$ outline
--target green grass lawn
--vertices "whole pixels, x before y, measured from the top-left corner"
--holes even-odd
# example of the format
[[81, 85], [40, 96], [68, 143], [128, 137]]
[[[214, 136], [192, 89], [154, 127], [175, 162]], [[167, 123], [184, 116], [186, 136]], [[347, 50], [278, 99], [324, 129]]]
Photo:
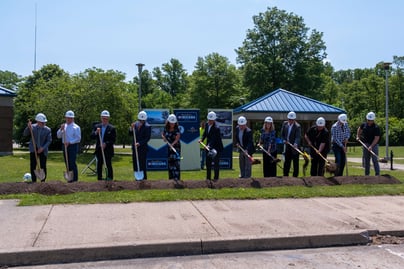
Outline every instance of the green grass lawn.
[[[66, 195], [45, 196], [36, 194], [0, 195], [0, 199], [21, 199], [21, 205], [47, 204], [70, 203], [124, 203], [138, 201], [162, 201], [216, 199], [262, 199], [285, 198], [332, 197], [376, 195], [404, 195], [404, 184], [395, 185], [349, 185], [325, 187], [317, 186], [311, 188], [303, 187], [282, 187], [258, 189], [254, 188], [211, 189], [153, 190], [118, 191], [114, 192], [90, 193], [78, 193]], [[23, 173], [29, 172], [29, 156], [26, 151], [15, 151], [13, 156], [0, 156], [0, 183], [9, 182], [22, 182]], [[129, 148], [117, 149], [117, 153], [113, 160], [114, 178], [121, 181], [126, 180], [130, 181], [134, 180], [130, 152]], [[56, 180], [64, 181], [63, 174], [65, 168], [61, 152], [50, 152], [48, 158], [48, 181]], [[83, 153], [78, 156], [79, 181], [96, 182], [96, 176], [88, 173], [81, 174], [82, 171], [92, 159], [94, 155], [89, 153]], [[181, 180], [201, 180], [206, 178], [206, 170], [199, 170], [195, 171], [181, 171]], [[238, 163], [237, 159], [233, 159], [233, 169], [220, 170], [220, 178], [238, 178]], [[163, 180], [168, 178], [168, 171], [148, 171], [148, 180]], [[358, 163], [348, 163], [349, 175], [363, 175], [364, 171]], [[404, 170], [383, 170], [381, 174], [388, 174], [404, 182]], [[395, 155], [396, 163], [403, 163], [404, 153], [404, 147], [391, 147]], [[262, 171], [262, 164], [253, 165], [253, 176], [258, 178], [263, 176]], [[357, 147], [351, 149], [348, 153], [348, 157], [361, 157], [361, 149]], [[335, 158], [331, 154], [328, 159], [332, 161]], [[278, 167], [278, 175], [282, 175], [282, 171]], [[262, 154], [256, 154], [255, 158], [260, 158]], [[388, 168], [389, 164], [380, 164]], [[303, 176], [302, 167], [299, 176]], [[299, 163], [303, 166], [303, 159]], [[380, 153], [384, 152], [381, 146]]]

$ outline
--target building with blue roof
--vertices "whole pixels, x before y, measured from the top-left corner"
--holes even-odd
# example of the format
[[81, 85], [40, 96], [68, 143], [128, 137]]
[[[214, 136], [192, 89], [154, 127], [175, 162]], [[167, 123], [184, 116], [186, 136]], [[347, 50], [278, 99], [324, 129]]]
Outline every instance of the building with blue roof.
[[12, 154], [12, 148], [13, 118], [14, 114], [13, 111], [13, 99], [17, 94], [12, 90], [7, 89], [1, 86], [0, 87], [0, 144], [0, 155], [8, 155]]
[[346, 113], [344, 110], [292, 92], [282, 89], [277, 89], [275, 91], [234, 109], [233, 112], [233, 120], [236, 121], [239, 116], [243, 115], [250, 121], [263, 121], [265, 117], [270, 116], [272, 117], [274, 121], [283, 121], [287, 119], [287, 115], [291, 110], [297, 113], [297, 121], [301, 122], [305, 122], [309, 124], [315, 122], [318, 117], [324, 117], [329, 122], [336, 121], [339, 114]]

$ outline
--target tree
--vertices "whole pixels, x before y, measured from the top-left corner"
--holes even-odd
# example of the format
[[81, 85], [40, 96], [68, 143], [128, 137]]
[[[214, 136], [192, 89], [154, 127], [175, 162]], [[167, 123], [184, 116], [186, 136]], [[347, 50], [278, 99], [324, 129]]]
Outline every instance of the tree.
[[40, 112], [45, 113], [48, 119], [47, 125], [52, 128], [55, 127], [56, 121], [56, 110], [64, 99], [60, 97], [69, 92], [68, 88], [69, 82], [69, 75], [57, 65], [51, 64], [43, 66], [40, 70], [34, 72], [20, 83], [17, 91], [17, 95], [14, 101], [14, 123], [15, 125], [13, 138], [18, 142], [22, 143], [26, 142], [27, 139], [22, 136], [23, 131], [27, 125], [27, 121], [35, 119], [35, 115]]
[[188, 76], [184, 69], [182, 64], [176, 59], [171, 59], [169, 63], [163, 64], [161, 70], [158, 66], [154, 69], [153, 74], [156, 80], [156, 84], [159, 89], [169, 94], [169, 97], [167, 101], [167, 107], [173, 108], [178, 107], [184, 107], [184, 102], [183, 98], [188, 88]]
[[321, 85], [322, 81], [321, 77], [324, 67], [323, 61], [326, 57], [325, 48], [321, 33], [313, 29], [309, 35], [309, 28], [305, 26], [304, 22], [302, 17], [275, 8], [270, 8], [265, 12], [253, 17], [254, 28], [247, 31], [247, 35], [242, 46], [237, 49], [237, 61], [242, 64], [242, 68], [244, 72], [244, 83], [251, 91], [250, 96], [253, 100], [277, 88], [284, 88], [297, 93], [303, 94], [310, 97], [314, 97]]
[[232, 108], [240, 104], [239, 97], [243, 96], [241, 84], [241, 78], [235, 66], [230, 64], [227, 58], [216, 53], [212, 53], [204, 58], [199, 57], [196, 64], [194, 72], [192, 73], [191, 82], [191, 91], [190, 95], [191, 99], [191, 106], [197, 107], [201, 109], [201, 114], [205, 114], [208, 108]]
[[8, 89], [12, 90], [16, 90], [18, 87], [18, 85], [21, 80], [21, 79], [16, 73], [8, 71], [0, 71], [0, 85]]
[[55, 69], [54, 66], [45, 66], [41, 70], [37, 71], [24, 82], [19, 89], [15, 101], [15, 122], [16, 126], [15, 139], [20, 142], [26, 141], [21, 136], [22, 132], [26, 125], [28, 119], [34, 119], [36, 114], [41, 112], [46, 115], [48, 120], [47, 125], [52, 129], [54, 145], [60, 146], [60, 140], [56, 138], [56, 132], [60, 125], [64, 120], [64, 115], [67, 110], [73, 110], [75, 113], [75, 121], [80, 125], [82, 133], [81, 146], [87, 146], [94, 143], [90, 138], [90, 133], [94, 123], [100, 121], [100, 114], [102, 110], [108, 110], [111, 114], [111, 123], [115, 125], [119, 134], [117, 138], [117, 143], [124, 143], [130, 140], [126, 134], [132, 119], [135, 106], [134, 97], [125, 81], [125, 75], [120, 72], [110, 70], [106, 71], [99, 69], [88, 69], [81, 73], [71, 76], [62, 70]]

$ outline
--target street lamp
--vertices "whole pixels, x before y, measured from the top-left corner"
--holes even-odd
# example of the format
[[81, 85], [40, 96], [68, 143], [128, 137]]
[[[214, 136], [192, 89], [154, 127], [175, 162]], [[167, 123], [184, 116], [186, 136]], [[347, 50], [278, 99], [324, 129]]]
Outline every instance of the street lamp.
[[139, 113], [142, 110], [141, 105], [141, 83], [142, 85], [141, 80], [141, 75], [144, 64], [140, 63], [136, 64], [138, 68], [139, 85], [139, 94], [138, 92], [139, 100]]
[[385, 72], [385, 114], [386, 128], [385, 126], [386, 132], [386, 140], [385, 138], [386, 151], [385, 160], [389, 160], [389, 152], [388, 148], [389, 144], [389, 126], [388, 119], [389, 121], [388, 110], [388, 72], [390, 68], [391, 63], [389, 62], [384, 62], [383, 65]]

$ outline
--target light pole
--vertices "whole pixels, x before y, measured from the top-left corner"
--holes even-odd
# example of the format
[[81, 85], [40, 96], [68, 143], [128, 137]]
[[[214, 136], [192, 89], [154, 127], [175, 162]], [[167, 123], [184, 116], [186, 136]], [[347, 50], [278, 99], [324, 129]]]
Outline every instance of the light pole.
[[389, 152], [388, 148], [389, 144], [389, 125], [388, 120], [389, 122], [388, 109], [389, 111], [388, 106], [389, 105], [388, 98], [389, 100], [388, 93], [388, 72], [390, 68], [391, 63], [389, 62], [384, 62], [383, 65], [385, 72], [385, 118], [386, 124], [385, 122], [386, 136], [385, 143], [386, 147], [386, 151], [385, 160], [389, 160]]
[[139, 85], [139, 94], [138, 92], [139, 100], [139, 113], [142, 110], [141, 105], [141, 83], [142, 85], [141, 79], [141, 75], [144, 64], [140, 63], [136, 64], [138, 68]]

